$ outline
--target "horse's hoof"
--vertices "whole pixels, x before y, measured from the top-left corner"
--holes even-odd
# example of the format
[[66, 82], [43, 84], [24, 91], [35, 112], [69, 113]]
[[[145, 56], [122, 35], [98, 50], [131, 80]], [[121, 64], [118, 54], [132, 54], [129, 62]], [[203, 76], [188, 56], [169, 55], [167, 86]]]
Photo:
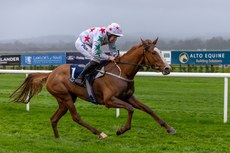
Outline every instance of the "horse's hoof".
[[104, 138], [108, 137], [105, 133], [101, 132], [99, 136], [100, 139], [104, 139]]
[[118, 129], [116, 133], [118, 136], [122, 134]]
[[170, 134], [175, 134], [176, 132], [176, 130], [172, 127], [168, 130], [166, 131]]

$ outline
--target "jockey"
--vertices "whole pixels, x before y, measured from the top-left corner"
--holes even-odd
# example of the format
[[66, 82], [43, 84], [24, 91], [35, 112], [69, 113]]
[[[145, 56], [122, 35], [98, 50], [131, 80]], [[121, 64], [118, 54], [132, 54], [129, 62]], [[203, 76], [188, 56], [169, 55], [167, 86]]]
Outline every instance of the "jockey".
[[[98, 65], [99, 65], [101, 60], [109, 60], [113, 61], [118, 54], [115, 43], [117, 39], [117, 37], [119, 37], [123, 36], [121, 27], [116, 23], [112, 23], [106, 27], [94, 27], [84, 31], [81, 33], [75, 43], [75, 46], [77, 50], [78, 51], [86, 57], [90, 59], [90, 61], [85, 67], [81, 73], [75, 81], [79, 84], [83, 84], [84, 77], [95, 69], [96, 69]], [[109, 55], [105, 54], [101, 49], [101, 46], [107, 44], [108, 44], [109, 50]]]

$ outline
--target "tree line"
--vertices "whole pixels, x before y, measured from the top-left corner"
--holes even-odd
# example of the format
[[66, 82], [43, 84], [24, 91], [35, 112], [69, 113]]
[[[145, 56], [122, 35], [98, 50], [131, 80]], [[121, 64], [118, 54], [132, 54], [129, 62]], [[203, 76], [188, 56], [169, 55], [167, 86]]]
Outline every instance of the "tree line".
[[[204, 40], [200, 38], [187, 39], [181, 40], [168, 40], [160, 39], [157, 45], [161, 50], [205, 50], [203, 49], [210, 50], [230, 50], [230, 39], [226, 39], [222, 37], [215, 37], [208, 39]], [[0, 42], [0, 51], [44, 51], [42, 50], [49, 51], [55, 51], [53, 50], [60, 51], [64, 51], [75, 50], [74, 44], [74, 40], [73, 42], [65, 42], [65, 41], [41, 43], [33, 42], [26, 43], [19, 40], [15, 40], [17, 41], [9, 42]], [[137, 41], [131, 40], [124, 40], [123, 42], [119, 42], [117, 47], [121, 50], [126, 50], [130, 49], [133, 45], [137, 44]]]

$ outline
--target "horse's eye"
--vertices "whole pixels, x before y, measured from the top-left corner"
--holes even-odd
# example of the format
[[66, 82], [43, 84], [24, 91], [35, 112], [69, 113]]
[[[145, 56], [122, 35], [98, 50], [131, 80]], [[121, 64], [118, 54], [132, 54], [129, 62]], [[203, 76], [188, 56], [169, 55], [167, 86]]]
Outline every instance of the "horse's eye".
[[153, 56], [154, 55], [158, 53], [156, 51], [152, 51]]

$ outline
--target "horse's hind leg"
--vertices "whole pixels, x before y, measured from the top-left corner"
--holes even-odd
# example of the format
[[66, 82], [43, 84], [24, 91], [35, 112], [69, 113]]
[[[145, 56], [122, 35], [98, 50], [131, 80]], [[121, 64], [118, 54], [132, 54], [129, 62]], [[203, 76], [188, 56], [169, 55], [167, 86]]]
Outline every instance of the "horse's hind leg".
[[169, 125], [164, 121], [152, 110], [147, 106], [143, 104], [139, 101], [133, 96], [127, 101], [132, 105], [132, 106], [145, 112], [151, 115], [153, 118], [154, 119], [163, 127], [167, 130], [168, 133], [172, 134], [176, 133], [176, 130], [172, 127]]
[[73, 121], [74, 121], [81, 125], [89, 130], [94, 134], [99, 136], [99, 138], [105, 138], [108, 136], [102, 132], [99, 131], [86, 123], [82, 120], [77, 112], [73, 102], [72, 100], [68, 100], [64, 102], [66, 103], [65, 104], [69, 111], [70, 111]]
[[51, 123], [53, 130], [55, 138], [59, 138], [59, 134], [57, 128], [57, 124], [61, 117], [67, 112], [68, 108], [65, 106], [59, 101], [58, 100], [59, 107], [55, 113], [53, 115], [50, 120], [51, 120]]

